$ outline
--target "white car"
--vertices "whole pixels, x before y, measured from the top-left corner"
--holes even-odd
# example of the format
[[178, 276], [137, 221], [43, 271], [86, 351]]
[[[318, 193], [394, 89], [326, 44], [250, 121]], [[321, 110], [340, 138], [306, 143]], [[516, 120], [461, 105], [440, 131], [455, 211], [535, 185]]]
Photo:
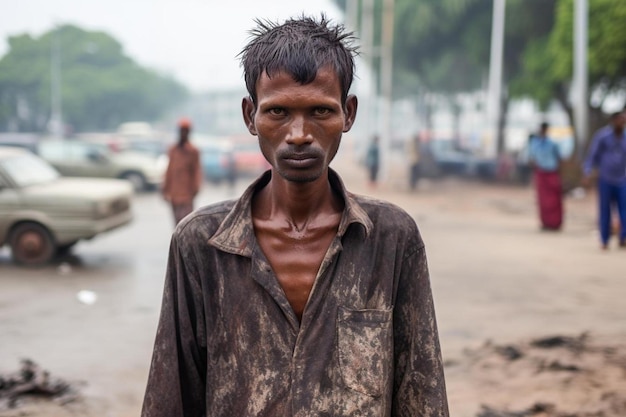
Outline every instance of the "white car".
[[0, 246], [9, 244], [14, 262], [27, 265], [40, 265], [50, 262], [58, 252], [67, 250], [80, 240], [90, 239], [99, 234], [128, 224], [132, 219], [131, 202], [134, 191], [132, 185], [126, 180], [63, 177], [49, 164], [28, 150], [10, 147], [0, 147]]

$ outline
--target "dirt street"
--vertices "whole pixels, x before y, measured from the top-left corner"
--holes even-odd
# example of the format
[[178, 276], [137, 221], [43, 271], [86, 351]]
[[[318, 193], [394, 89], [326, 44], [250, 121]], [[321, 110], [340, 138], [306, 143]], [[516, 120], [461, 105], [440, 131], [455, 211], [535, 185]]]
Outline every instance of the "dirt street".
[[[596, 231], [594, 194], [566, 199], [565, 227], [560, 233], [547, 233], [539, 230], [531, 186], [509, 186], [452, 180], [423, 181], [416, 192], [408, 192], [403, 181], [396, 180], [373, 189], [366, 186], [364, 169], [341, 163], [337, 167], [351, 190], [389, 200], [406, 209], [416, 219], [426, 243], [446, 371], [451, 416], [459, 417], [532, 416], [626, 416], [626, 309], [623, 302], [626, 291], [626, 249], [618, 249], [614, 241], [609, 251], [600, 251]], [[21, 358], [28, 357], [55, 376], [75, 383], [82, 393], [79, 399], [64, 404], [60, 401], [23, 401], [18, 409], [3, 409], [0, 398], [0, 417], [29, 416], [63, 417], [68, 416], [128, 417], [139, 415], [158, 314], [169, 235], [171, 226], [169, 213], [157, 196], [145, 195], [137, 198], [136, 210], [141, 212], [132, 228], [78, 246], [75, 261], [27, 272], [11, 266], [4, 252], [0, 252], [0, 373], [15, 371]], [[201, 200], [206, 202], [230, 196], [226, 190], [207, 185]], [[90, 305], [77, 301], [76, 294], [85, 288], [99, 294], [96, 302]]]

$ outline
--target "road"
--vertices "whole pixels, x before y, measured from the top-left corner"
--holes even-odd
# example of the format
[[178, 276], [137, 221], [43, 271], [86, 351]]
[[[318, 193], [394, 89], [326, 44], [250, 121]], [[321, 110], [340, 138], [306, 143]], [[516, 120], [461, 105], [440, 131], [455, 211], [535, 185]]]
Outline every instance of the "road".
[[[349, 189], [389, 200], [406, 209], [416, 219], [426, 243], [444, 358], [447, 362], [459, 357], [465, 349], [479, 346], [487, 340], [509, 343], [526, 338], [554, 334], [577, 334], [586, 331], [626, 340], [626, 312], [624, 308], [626, 251], [613, 247], [607, 252], [600, 251], [595, 229], [595, 195], [566, 199], [566, 225], [561, 233], [540, 233], [536, 218], [533, 193], [531, 187], [491, 185], [451, 180], [422, 182], [416, 192], [409, 193], [401, 181], [371, 189], [365, 186], [365, 172], [350, 164], [339, 164], [336, 169], [343, 175]], [[17, 369], [19, 358], [31, 358], [58, 377], [79, 383], [86, 400], [83, 411], [65, 415], [62, 407], [33, 406], [28, 415], [138, 416], [145, 385], [159, 311], [169, 237], [173, 227], [169, 208], [156, 193], [136, 195], [133, 208], [136, 218], [130, 226], [76, 245], [72, 257], [40, 269], [24, 269], [11, 265], [8, 250], [0, 251], [0, 372]], [[480, 399], [468, 400], [462, 374], [448, 379], [451, 410], [455, 416], [473, 416]], [[241, 180], [235, 190], [206, 184], [197, 203], [202, 205], [239, 195], [247, 183]], [[80, 302], [76, 295], [83, 290], [95, 292], [97, 299], [92, 305]], [[18, 412], [5, 410], [0, 416], [16, 416]]]

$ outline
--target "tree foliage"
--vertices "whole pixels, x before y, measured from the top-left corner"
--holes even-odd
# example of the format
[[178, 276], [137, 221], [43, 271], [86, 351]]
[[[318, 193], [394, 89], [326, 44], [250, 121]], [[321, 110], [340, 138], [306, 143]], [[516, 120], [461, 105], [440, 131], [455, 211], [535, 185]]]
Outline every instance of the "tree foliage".
[[188, 93], [184, 86], [175, 80], [140, 66], [125, 54], [120, 43], [104, 32], [86, 31], [73, 25], [65, 25], [56, 28], [36, 38], [26, 34], [8, 37], [9, 51], [0, 61], [0, 130], [43, 131], [47, 128], [51, 114], [51, 87], [53, 55], [57, 50], [60, 64], [60, 87], [63, 117], [66, 124], [78, 131], [112, 129], [125, 120], [153, 120], [184, 99]]
[[[553, 100], [557, 100], [569, 115], [572, 123], [574, 118], [570, 93], [573, 70], [573, 35], [574, 7], [573, 0], [561, 0], [556, 8], [556, 16], [553, 28], [549, 35], [530, 44], [523, 54], [522, 69], [518, 78], [513, 80], [512, 87], [516, 95], [526, 95], [538, 101], [544, 107]], [[617, 94], [623, 94], [626, 84], [626, 50], [623, 46], [623, 41], [626, 37], [626, 27], [623, 23], [626, 18], [626, 3], [621, 0], [595, 0], [589, 3], [588, 30], [588, 79], [590, 95], [588, 101], [590, 112], [590, 131], [595, 129], [605, 122], [602, 107], [607, 97]], [[589, 137], [590, 132], [582, 132], [583, 137]]]

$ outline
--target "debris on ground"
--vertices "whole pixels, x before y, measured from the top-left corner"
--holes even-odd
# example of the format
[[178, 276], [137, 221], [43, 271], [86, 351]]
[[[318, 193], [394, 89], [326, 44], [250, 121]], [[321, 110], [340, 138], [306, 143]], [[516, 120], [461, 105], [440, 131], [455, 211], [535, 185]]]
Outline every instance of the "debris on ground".
[[19, 370], [15, 372], [7, 374], [0, 373], [0, 411], [17, 407], [19, 404], [20, 400], [30, 397], [44, 398], [56, 401], [63, 404], [73, 401], [78, 397], [78, 393], [73, 385], [61, 379], [53, 378], [48, 371], [43, 369], [33, 361], [29, 359], [23, 359]]
[[[478, 417], [626, 417], [626, 346], [622, 343], [612, 344], [610, 338], [601, 339], [592, 337], [588, 332], [575, 336], [557, 335], [539, 338], [519, 343], [499, 346], [490, 341], [476, 349], [466, 349], [460, 359], [447, 361], [446, 373], [450, 374], [450, 381], [459, 381], [448, 394], [476, 399], [479, 410], [471, 415]], [[460, 381], [468, 385], [461, 388]]]

